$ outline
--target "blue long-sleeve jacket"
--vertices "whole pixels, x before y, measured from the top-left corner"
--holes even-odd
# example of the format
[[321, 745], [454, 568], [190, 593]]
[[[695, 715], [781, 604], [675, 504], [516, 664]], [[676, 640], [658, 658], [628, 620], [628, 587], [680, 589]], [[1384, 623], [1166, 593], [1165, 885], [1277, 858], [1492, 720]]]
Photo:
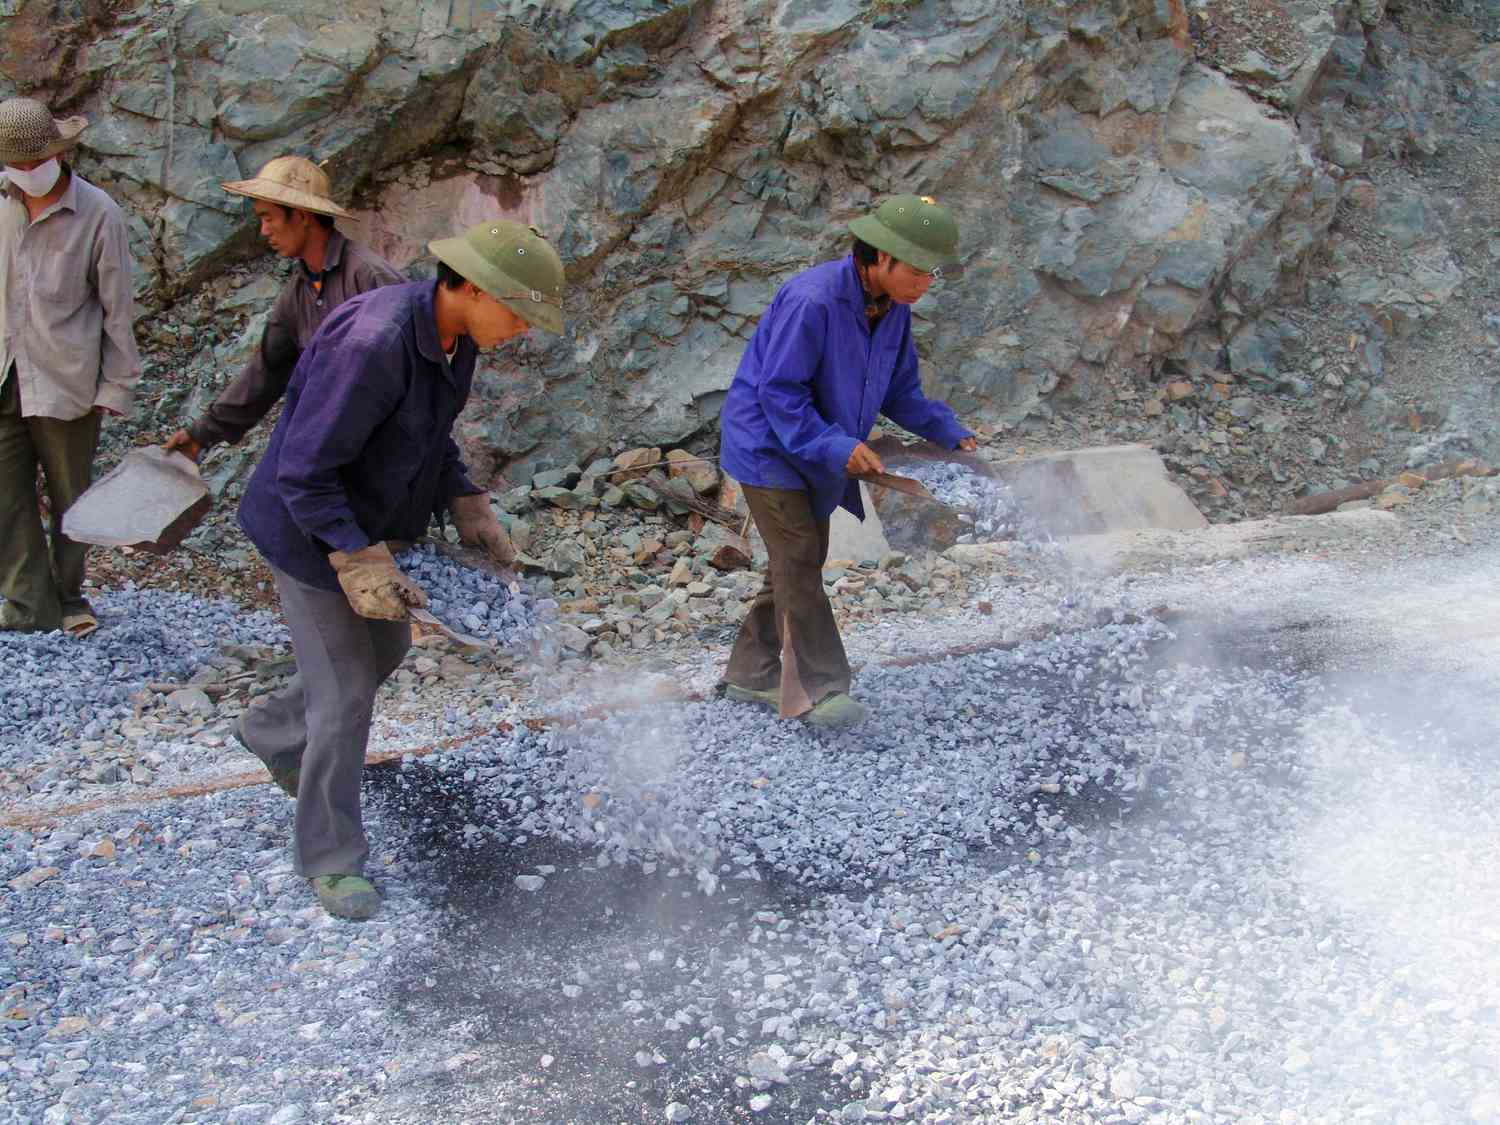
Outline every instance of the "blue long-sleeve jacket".
[[451, 364], [440, 347], [433, 312], [434, 281], [422, 281], [376, 289], [349, 299], [329, 315], [295, 365], [279, 422], [241, 500], [238, 520], [250, 539], [273, 566], [308, 585], [337, 591], [337, 578], [326, 557], [331, 550], [354, 551], [379, 541], [416, 539], [455, 496], [480, 492], [468, 476], [450, 429], [469, 396], [477, 352], [470, 337], [460, 336]]
[[881, 413], [910, 431], [950, 449], [971, 434], [944, 403], [926, 398], [921, 387], [908, 307], [894, 303], [871, 332], [864, 311], [864, 296], [852, 257], [812, 267], [784, 283], [773, 298], [744, 353], [720, 412], [722, 469], [743, 485], [808, 490], [815, 518], [824, 519], [840, 504], [863, 520], [864, 513], [857, 484], [845, 471], [856, 443], [867, 438]]

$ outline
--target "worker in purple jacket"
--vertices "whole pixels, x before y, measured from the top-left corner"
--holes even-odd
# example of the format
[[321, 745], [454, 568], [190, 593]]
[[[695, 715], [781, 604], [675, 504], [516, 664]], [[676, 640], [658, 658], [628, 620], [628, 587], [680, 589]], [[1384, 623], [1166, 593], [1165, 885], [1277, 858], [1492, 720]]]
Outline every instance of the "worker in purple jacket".
[[884, 471], [880, 459], [865, 442], [879, 414], [948, 449], [974, 450], [975, 439], [945, 404], [926, 398], [920, 384], [909, 308], [956, 258], [958, 231], [951, 214], [929, 198], [902, 194], [850, 224], [855, 240], [849, 257], [813, 267], [782, 284], [760, 321], [725, 398], [720, 417], [722, 468], [739, 482], [770, 559], [765, 579], [744, 620], [720, 686], [727, 698], [775, 706], [783, 716], [802, 715], [815, 726], [842, 727], [863, 719], [864, 708], [849, 696], [851, 673], [822, 581], [832, 511], [840, 505], [864, 519], [856, 475]]
[[361, 818], [360, 784], [376, 690], [399, 664], [411, 641], [407, 607], [425, 605], [424, 593], [399, 569], [387, 541], [414, 541], [446, 510], [463, 541], [508, 561], [515, 553], [484, 492], [470, 480], [450, 431], [469, 394], [478, 352], [535, 328], [562, 331], [563, 266], [554, 250], [536, 230], [498, 219], [429, 246], [440, 262], [437, 280], [382, 287], [349, 299], [331, 312], [295, 365], [282, 414], [239, 506], [240, 524], [271, 567], [292, 641], [298, 671], [291, 684], [251, 707], [240, 720], [237, 736], [297, 802], [294, 832], [295, 864], [331, 915], [364, 919], [376, 911], [380, 898], [362, 873], [368, 849]]

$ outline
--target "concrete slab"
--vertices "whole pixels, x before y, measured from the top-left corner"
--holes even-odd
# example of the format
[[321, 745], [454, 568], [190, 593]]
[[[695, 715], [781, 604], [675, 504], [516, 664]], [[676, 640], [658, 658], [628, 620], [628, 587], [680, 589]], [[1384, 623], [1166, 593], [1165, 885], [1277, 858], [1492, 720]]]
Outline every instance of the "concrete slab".
[[1133, 444], [1052, 453], [995, 464], [995, 474], [1011, 488], [1028, 513], [1046, 531], [1055, 536], [1089, 535], [1140, 529], [1186, 530], [1207, 527], [1208, 521], [1182, 489], [1171, 481], [1159, 455], [1148, 446]]
[[855, 562], [877, 561], [891, 549], [868, 487], [861, 483], [860, 488], [866, 516], [863, 523], [842, 508], [835, 509], [830, 521], [830, 536], [829, 559], [847, 559]]
[[[1082, 574], [1099, 575], [1208, 564], [1259, 555], [1315, 550], [1344, 542], [1388, 537], [1400, 529], [1400, 520], [1389, 512], [1363, 509], [1313, 516], [1279, 517], [1181, 530], [1137, 529], [1062, 538], [1059, 543], [1070, 565]], [[1011, 541], [952, 546], [942, 554], [966, 570], [990, 570], [1005, 567], [1018, 548]]]

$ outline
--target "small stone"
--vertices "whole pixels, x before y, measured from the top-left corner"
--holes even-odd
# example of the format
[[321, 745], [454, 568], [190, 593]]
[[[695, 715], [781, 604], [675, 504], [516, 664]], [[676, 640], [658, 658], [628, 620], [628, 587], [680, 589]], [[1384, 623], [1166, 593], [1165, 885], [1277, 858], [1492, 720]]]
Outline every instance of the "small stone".
[[85, 858], [96, 858], [112, 860], [116, 857], [116, 846], [110, 838], [103, 838], [92, 843], [85, 842], [80, 849]]
[[169, 705], [186, 714], [198, 714], [205, 715], [214, 713], [215, 706], [209, 696], [202, 689], [189, 687], [172, 692], [167, 697]]
[[612, 479], [621, 486], [626, 482], [646, 475], [652, 467], [659, 464], [663, 458], [660, 448], [642, 447], [623, 452], [614, 458], [615, 472]]
[[1193, 396], [1195, 389], [1191, 383], [1184, 381], [1175, 381], [1167, 384], [1166, 391], [1168, 397], [1174, 401], [1179, 401]]
[[691, 1119], [691, 1110], [681, 1102], [669, 1102], [665, 1109], [665, 1119], [669, 1122], [685, 1122]]
[[756, 1079], [778, 1083], [786, 1083], [788, 1079], [782, 1063], [776, 1058], [765, 1052], [756, 1052], [750, 1057], [747, 1068], [749, 1076]]
[[706, 495], [716, 492], [719, 485], [719, 475], [715, 466], [682, 449], [671, 449], [666, 455], [669, 476], [673, 478], [684, 477], [698, 495]]
[[1121, 1099], [1133, 1099], [1141, 1093], [1143, 1085], [1143, 1081], [1139, 1072], [1129, 1067], [1125, 1067], [1113, 1072], [1110, 1077], [1110, 1092], [1113, 1097]]
[[536, 490], [533, 495], [534, 502], [547, 503], [564, 510], [579, 510], [585, 506], [585, 498], [579, 495], [575, 490], [555, 486]]
[[760, 1094], [750, 1098], [749, 1107], [753, 1113], [762, 1113], [771, 1106], [773, 1100], [771, 1096], [766, 1094]]
[[37, 867], [8, 881], [8, 886], [14, 891], [25, 891], [33, 889], [60, 874], [60, 869], [53, 867]]
[[533, 893], [541, 890], [545, 885], [546, 881], [544, 877], [535, 875], [523, 875], [515, 877], [514, 886], [524, 891]]
[[86, 1031], [89, 1026], [88, 1018], [83, 1016], [71, 1016], [62, 1018], [47, 1032], [47, 1039], [54, 1040], [74, 1037]]

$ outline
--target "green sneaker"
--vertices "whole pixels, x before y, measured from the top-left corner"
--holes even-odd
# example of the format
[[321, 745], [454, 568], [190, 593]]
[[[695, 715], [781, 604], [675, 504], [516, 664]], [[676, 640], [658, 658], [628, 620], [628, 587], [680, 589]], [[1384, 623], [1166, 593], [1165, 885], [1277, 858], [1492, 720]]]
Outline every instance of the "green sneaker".
[[274, 783], [283, 790], [290, 799], [294, 800], [298, 798], [300, 779], [300, 759], [288, 766], [266, 764], [267, 769], [271, 776]]
[[825, 697], [802, 717], [813, 726], [828, 729], [839, 729], [855, 725], [864, 719], [866, 712], [865, 707], [844, 693], [834, 693]]
[[311, 877], [309, 881], [318, 899], [328, 913], [337, 917], [352, 920], [365, 920], [374, 915], [380, 904], [380, 899], [372, 884], [361, 876], [353, 875], [331, 874]]
[[780, 688], [759, 690], [745, 688], [725, 682], [722, 686], [722, 693], [725, 698], [738, 702], [763, 705], [779, 712], [780, 706]]
[[[289, 798], [297, 800], [300, 780], [300, 758], [288, 758], [275, 764], [263, 762], [271, 776], [274, 783], [284, 791]], [[254, 753], [245, 736], [239, 720], [235, 720], [232, 729], [233, 736], [247, 752]]]

